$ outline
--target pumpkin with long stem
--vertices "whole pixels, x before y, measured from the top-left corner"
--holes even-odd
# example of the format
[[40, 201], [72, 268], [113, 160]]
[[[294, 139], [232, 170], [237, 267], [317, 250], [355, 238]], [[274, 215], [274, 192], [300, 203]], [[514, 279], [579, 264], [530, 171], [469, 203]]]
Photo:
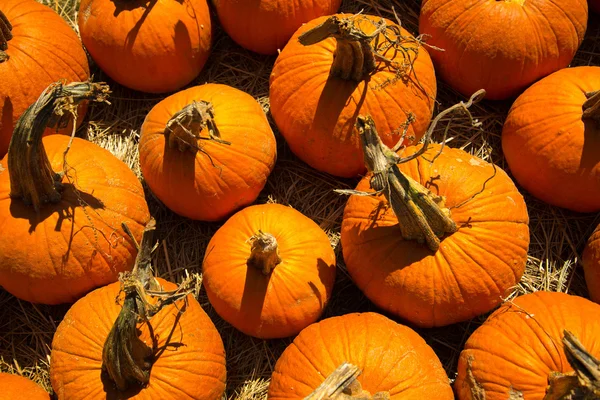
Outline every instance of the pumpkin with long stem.
[[24, 399], [31, 400], [50, 400], [50, 395], [41, 387], [32, 381], [22, 376], [6, 373], [0, 373], [0, 385], [2, 392], [2, 400], [20, 400]]
[[460, 103], [439, 114], [430, 127], [422, 147], [412, 146], [404, 149], [387, 147], [378, 136], [373, 119], [360, 117], [356, 123], [363, 142], [366, 163], [370, 172], [354, 190], [339, 192], [351, 195], [344, 211], [341, 232], [341, 240], [345, 263], [352, 278], [369, 299], [384, 310], [422, 327], [442, 326], [466, 320], [492, 310], [519, 280], [524, 272], [529, 242], [528, 216], [525, 201], [507, 174], [499, 168], [463, 151], [429, 143], [431, 134], [439, 121], [453, 111], [462, 110], [475, 123], [467, 109], [485, 93], [479, 90], [467, 103]]
[[329, 399], [335, 400], [368, 399], [384, 400], [389, 399], [415, 400], [424, 399], [448, 400], [454, 398], [446, 373], [434, 352], [415, 331], [376, 313], [354, 313], [322, 320], [305, 328], [285, 350], [277, 361], [271, 379], [268, 394], [269, 400], [300, 399], [312, 400]]
[[516, 399], [539, 400], [600, 399], [600, 319], [600, 305], [580, 297], [558, 292], [534, 292], [507, 302], [490, 316], [468, 339], [460, 355], [455, 389], [460, 400], [497, 400]]
[[277, 204], [263, 204], [245, 208], [234, 215], [215, 233], [207, 247], [203, 264], [203, 282], [210, 302], [221, 317], [246, 334], [261, 338], [275, 338], [293, 336], [320, 317], [331, 295], [336, 274], [335, 255], [327, 236], [316, 223], [293, 208]]
[[503, 127], [502, 136], [502, 149], [515, 180], [534, 196], [549, 204], [580, 212], [600, 212], [600, 66], [583, 66], [560, 70], [534, 84], [518, 97], [512, 106]]
[[56, 126], [77, 113], [77, 105], [84, 101], [105, 102], [109, 87], [104, 84], [79, 82], [66, 85], [58, 83], [52, 85], [26, 110], [17, 123], [8, 154], [0, 163], [0, 224], [5, 232], [0, 239], [0, 285], [17, 297], [32, 302], [50, 304], [73, 302], [92, 289], [116, 281], [119, 272], [131, 269], [135, 258], [135, 247], [119, 226], [124, 221], [128, 223], [135, 237], [140, 237], [144, 225], [150, 217], [142, 186], [133, 172], [122, 162], [106, 150], [83, 139], [59, 135], [42, 136], [47, 126]]
[[168, 97], [153, 107], [142, 125], [139, 145], [141, 170], [150, 189], [168, 208], [180, 215], [197, 220], [214, 221], [223, 219], [238, 209], [253, 202], [263, 188], [276, 160], [276, 147], [275, 138], [260, 104], [250, 95], [232, 87], [220, 84], [206, 84], [181, 91]]
[[59, 400], [76, 400], [104, 398], [151, 399], [183, 398], [198, 400], [219, 400], [225, 389], [226, 372], [224, 347], [218, 332], [196, 299], [200, 285], [198, 276], [188, 276], [179, 286], [153, 276], [152, 268], [153, 235], [156, 225], [152, 218], [144, 230], [134, 269], [121, 275], [120, 281], [96, 290], [74, 304], [58, 327], [52, 343], [50, 378]]
[[[77, 35], [67, 23], [52, 9], [33, 0], [0, 0], [0, 158], [5, 157], [14, 128], [19, 117], [38, 98], [48, 85], [59, 80], [74, 81], [86, 81], [89, 76], [88, 60]], [[71, 133], [72, 126], [59, 126], [46, 129], [45, 134], [56, 133]], [[83, 105], [79, 108], [80, 122], [87, 108]]]
[[593, 233], [588, 240], [583, 251], [582, 260], [585, 278], [591, 300], [600, 303], [600, 225], [598, 225]]
[[[366, 171], [359, 137], [354, 125], [358, 114], [370, 114], [379, 128], [383, 142], [390, 146], [402, 139], [404, 144], [417, 142], [426, 131], [432, 114], [436, 92], [435, 75], [431, 60], [421, 40], [389, 20], [367, 15], [337, 14], [333, 16], [318, 18], [302, 26], [294, 35], [277, 58], [270, 79], [270, 102], [271, 112], [278, 127], [294, 154], [314, 168], [340, 177], [354, 177]], [[405, 133], [401, 128], [407, 120], [412, 121]]]

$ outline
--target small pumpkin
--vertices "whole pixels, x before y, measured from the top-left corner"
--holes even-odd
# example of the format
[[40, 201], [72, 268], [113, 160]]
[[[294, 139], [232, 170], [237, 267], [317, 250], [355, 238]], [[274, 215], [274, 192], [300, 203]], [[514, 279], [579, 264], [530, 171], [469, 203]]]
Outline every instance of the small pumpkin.
[[275, 366], [268, 392], [268, 399], [273, 400], [312, 398], [308, 396], [324, 382], [329, 375], [333, 373], [340, 364], [347, 362], [356, 366], [361, 373], [357, 380], [362, 390], [381, 399], [430, 399], [445, 400], [454, 398], [446, 373], [434, 352], [416, 332], [379, 314], [373, 313], [352, 313], [342, 316], [329, 318], [313, 324], [304, 329], [284, 351]]
[[276, 145], [274, 136], [263, 110], [253, 97], [246, 93], [226, 85], [218, 84], [207, 84], [187, 89], [172, 95], [161, 101], [150, 111], [142, 125], [139, 146], [141, 170], [150, 189], [168, 208], [180, 215], [197, 220], [214, 221], [223, 219], [238, 209], [253, 202], [263, 188], [276, 160]]
[[423, 0], [419, 20], [419, 33], [429, 36], [427, 43], [442, 49], [431, 53], [439, 76], [457, 91], [467, 96], [482, 88], [486, 90], [488, 99], [499, 100], [515, 96], [537, 80], [570, 64], [584, 37], [586, 30], [588, 17], [587, 0], [558, 0], [550, 2], [543, 0]]
[[529, 242], [528, 214], [525, 202], [512, 181], [503, 170], [461, 150], [432, 144], [426, 149], [415, 146], [406, 147], [401, 157], [396, 155], [379, 140], [373, 119], [360, 117], [357, 124], [365, 147], [370, 174], [364, 177], [350, 194], [370, 194], [363, 196], [351, 195], [344, 210], [341, 232], [343, 255], [349, 274], [366, 296], [379, 307], [420, 327], [442, 326], [467, 320], [493, 309], [519, 280], [524, 272]]
[[38, 385], [29, 379], [22, 376], [6, 373], [0, 373], [0, 385], [2, 392], [2, 400], [20, 400], [24, 399], [31, 400], [50, 400], [50, 395]]
[[151, 266], [155, 222], [152, 218], [145, 228], [135, 265], [132, 271], [123, 275], [121, 281], [95, 290], [78, 301], [71, 307], [58, 327], [53, 339], [50, 366], [50, 380], [59, 400], [108, 399], [170, 399], [219, 400], [224, 393], [226, 374], [224, 346], [219, 333], [192, 293], [200, 287], [193, 280], [187, 280], [179, 286], [153, 277]]
[[583, 267], [587, 286], [591, 300], [600, 303], [600, 225], [598, 225], [586, 244], [583, 252], [582, 259]]
[[211, 46], [211, 23], [207, 0], [159, 0], [148, 2], [144, 0], [81, 0], [78, 16], [78, 25], [83, 43], [98, 66], [111, 78], [123, 86], [144, 92], [159, 93], [175, 91], [186, 85], [198, 76], [208, 58]]
[[[573, 351], [566, 349], [561, 342], [565, 337], [567, 346], [576, 351], [579, 366], [587, 366], [593, 382], [594, 368], [591, 357], [600, 358], [600, 305], [580, 297], [556, 292], [534, 292], [507, 302], [490, 316], [468, 339], [460, 355], [455, 389], [460, 400], [472, 399], [501, 400], [511, 399], [544, 400], [554, 400], [572, 398], [564, 396], [573, 389], [581, 387], [571, 365]], [[595, 371], [597, 389], [600, 389], [600, 362], [596, 360]], [[580, 341], [579, 346], [573, 341], [573, 337]], [[566, 329], [570, 334], [563, 334]]]
[[212, 305], [220, 316], [245, 334], [261, 338], [277, 338], [295, 335], [320, 317], [331, 295], [336, 273], [335, 255], [327, 236], [316, 223], [293, 208], [277, 204], [263, 204], [245, 208], [234, 215], [215, 233], [208, 245], [203, 263], [203, 284]]
[[[47, 86], [59, 80], [74, 81], [86, 81], [89, 76], [88, 60], [78, 36], [64, 20], [50, 8], [33, 0], [0, 0], [0, 159], [6, 155], [16, 122], [23, 112], [40, 96]], [[72, 125], [48, 129], [45, 133], [71, 133]], [[79, 117], [83, 117], [85, 113], [85, 106], [79, 108]]]
[[510, 110], [502, 131], [502, 148], [511, 171], [517, 182], [534, 196], [549, 204], [581, 212], [593, 212], [600, 211], [600, 67], [583, 66], [560, 70], [541, 80], [530, 87], [516, 100]]
[[247, 0], [242, 2], [235, 0], [212, 0], [218, 15], [221, 24], [226, 33], [239, 45], [249, 50], [262, 54], [276, 54], [278, 49], [282, 49], [293, 34], [302, 24], [321, 16], [333, 14], [340, 8], [341, 0], [322, 0], [317, 2], [310, 0], [289, 1], [273, 0]]
[[119, 272], [131, 269], [135, 259], [134, 242], [126, 237], [120, 226], [121, 222], [127, 222], [136, 238], [140, 237], [144, 225], [150, 217], [142, 186], [133, 172], [123, 163], [106, 150], [86, 140], [60, 135], [41, 137], [46, 127], [61, 120], [60, 113], [66, 114], [66, 107], [86, 101], [104, 101], [108, 88], [105, 84], [86, 83], [52, 84], [18, 121], [8, 154], [0, 163], [0, 225], [6, 233], [0, 237], [0, 285], [18, 298], [36, 303], [53, 304], [73, 302], [92, 289], [117, 280]]
[[[421, 43], [408, 32], [390, 20], [368, 15], [337, 14], [330, 17], [321, 17], [304, 24], [294, 35], [277, 58], [270, 79], [270, 107], [275, 122], [294, 154], [315, 169], [342, 177], [354, 177], [366, 171], [358, 134], [354, 127], [358, 114], [370, 114], [379, 128], [383, 142], [390, 146], [403, 138], [404, 144], [416, 143], [425, 132], [432, 114], [436, 92], [435, 72], [428, 53]], [[381, 56], [391, 60], [384, 62]], [[378, 30], [382, 33], [373, 35]]]

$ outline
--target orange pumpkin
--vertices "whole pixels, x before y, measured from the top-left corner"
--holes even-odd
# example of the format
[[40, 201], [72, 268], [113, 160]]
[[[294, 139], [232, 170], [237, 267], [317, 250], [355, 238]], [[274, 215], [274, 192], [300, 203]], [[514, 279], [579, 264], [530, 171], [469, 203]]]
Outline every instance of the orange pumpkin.
[[[84, 81], [90, 76], [87, 58], [77, 35], [63, 19], [51, 9], [33, 0], [0, 0], [0, 158], [5, 157], [16, 122], [21, 115], [41, 94], [48, 85], [59, 80], [74, 81]], [[48, 129], [45, 133], [71, 133], [72, 124], [66, 128], [58, 129]], [[85, 113], [85, 107], [80, 107], [79, 112], [81, 118]]]
[[0, 387], [2, 387], [2, 400], [20, 400], [24, 399], [31, 400], [50, 400], [50, 395], [43, 389], [32, 381], [24, 377], [7, 373], [0, 373]]
[[[276, 60], [270, 79], [270, 102], [271, 112], [278, 127], [294, 154], [314, 168], [341, 177], [354, 177], [366, 171], [359, 138], [354, 125], [358, 114], [370, 114], [379, 128], [382, 141], [389, 146], [398, 142], [403, 135], [403, 127], [410, 119], [405, 136], [404, 144], [418, 141], [426, 130], [432, 114], [436, 92], [435, 74], [428, 52], [408, 32], [390, 21], [367, 15], [336, 14], [333, 19], [328, 17], [317, 18], [304, 25], [297, 31]], [[401, 43], [394, 45], [380, 33], [377, 44], [363, 35], [373, 33], [383, 21], [386, 25], [386, 36]], [[374, 57], [374, 51], [393, 60], [393, 66]], [[345, 39], [330, 38], [317, 42], [332, 32], [336, 32]]]
[[476, 330], [467, 341], [459, 359], [458, 374], [455, 384], [455, 389], [460, 400], [472, 399], [501, 400], [511, 399], [544, 400], [567, 398], [558, 396], [545, 397], [548, 389], [554, 387], [553, 380], [557, 373], [567, 373], [573, 370], [566, 356], [561, 342], [564, 329], [572, 332], [590, 354], [598, 359], [600, 351], [600, 306], [584, 298], [556, 292], [536, 292], [518, 297], [513, 301], [507, 302], [490, 316], [485, 323]]
[[276, 145], [274, 136], [267, 119], [260, 105], [249, 95], [237, 89], [222, 84], [205, 84], [176, 93], [157, 104], [147, 116], [142, 127], [139, 146], [141, 170], [148, 185], [156, 196], [169, 208], [178, 214], [192, 219], [211, 221], [221, 220], [240, 208], [253, 202], [263, 188], [276, 160]]
[[589, 239], [584, 249], [582, 259], [585, 277], [589, 293], [591, 300], [600, 303], [600, 225], [598, 225], [592, 235]]
[[209, 55], [211, 44], [211, 23], [208, 6], [206, 0], [183, 0], [179, 1], [159, 0], [148, 2], [144, 0], [84, 0], [80, 3], [78, 22], [80, 32], [83, 43], [94, 60], [105, 73], [117, 82], [129, 88], [145, 92], [159, 93], [174, 91], [191, 82], [201, 71]]
[[335, 13], [341, 4], [341, 0], [321, 0], [317, 1], [309, 0], [292, 1], [284, 0], [246, 0], [241, 2], [236, 0], [212, 0], [223, 28], [232, 39], [241, 46], [252, 51], [263, 54], [274, 54], [285, 45], [296, 30], [304, 23], [321, 16]]
[[420, 14], [419, 33], [429, 35], [427, 43], [444, 50], [431, 52], [439, 76], [455, 89], [467, 96], [482, 88], [486, 90], [488, 99], [504, 99], [515, 96], [538, 79], [569, 65], [582, 42], [586, 31], [588, 15], [587, 0], [558, 0], [550, 2], [543, 0], [423, 0]]
[[[50, 374], [52, 386], [59, 400], [108, 399], [124, 398], [131, 399], [157, 399], [180, 398], [199, 400], [219, 400], [225, 389], [226, 372], [224, 347], [218, 332], [210, 319], [193, 296], [188, 294], [185, 304], [181, 301], [165, 307], [150, 320], [150, 324], [138, 324], [139, 340], [153, 350], [149, 382], [143, 387], [132, 385], [125, 391], [121, 392], [102, 370], [103, 346], [120, 311], [123, 300], [119, 283], [113, 283], [90, 293], [72, 306], [58, 327], [52, 343]], [[166, 291], [177, 288], [174, 284], [158, 279]], [[118, 298], [120, 303], [114, 301]]]
[[[433, 251], [426, 244], [403, 238], [404, 224], [413, 224], [405, 219], [399, 220], [384, 196], [351, 196], [345, 208], [341, 230], [341, 241], [345, 263], [352, 278], [369, 299], [385, 310], [422, 327], [442, 326], [470, 319], [493, 309], [520, 279], [524, 271], [529, 243], [528, 215], [524, 200], [511, 180], [504, 171], [459, 149], [446, 147], [434, 162], [430, 162], [440, 150], [440, 146], [432, 144], [422, 156], [397, 166], [405, 175], [431, 191], [438, 201], [444, 202], [457, 228], [455, 232], [441, 237], [438, 250]], [[358, 184], [356, 190], [370, 193], [370, 174]], [[403, 157], [408, 157], [417, 151], [416, 146], [406, 148]]]
[[[98, 95], [102, 85], [78, 83], [63, 86], [59, 84], [51, 87], [41, 96], [41, 100], [25, 112], [17, 124], [9, 153], [0, 163], [0, 225], [7, 234], [2, 235], [0, 241], [0, 285], [18, 298], [37, 303], [54, 304], [73, 302], [90, 290], [116, 280], [119, 272], [132, 269], [136, 248], [120, 227], [122, 222], [127, 222], [134, 235], [139, 238], [143, 227], [150, 217], [142, 186], [136, 176], [126, 165], [106, 150], [83, 139], [74, 138], [67, 156], [63, 155], [71, 139], [66, 135], [53, 135], [41, 138], [55, 105], [61, 100], [70, 99], [77, 103], [83, 99], [92, 100]], [[33, 140], [28, 145], [28, 134]], [[41, 110], [36, 105], [45, 104]], [[56, 174], [65, 171], [63, 176]]]
[[533, 195], [549, 204], [581, 212], [593, 212], [600, 211], [600, 67], [585, 67], [566, 68], [539, 81], [524, 92], [515, 102], [510, 110], [502, 131], [502, 148], [511, 171], [517, 182]]
[[203, 284], [212, 305], [221, 317], [246, 334], [261, 338], [277, 338], [295, 335], [320, 317], [331, 295], [336, 273], [335, 255], [326, 234], [312, 220], [290, 207], [277, 204], [264, 204], [245, 208], [231, 217], [215, 234], [208, 245], [203, 263]]
[[357, 379], [364, 390], [372, 394], [384, 392], [380, 398], [389, 398], [395, 400], [428, 399], [445, 400], [454, 398], [447, 376], [439, 360], [433, 351], [419, 335], [411, 329], [376, 313], [354, 313], [338, 317], [329, 318], [311, 325], [302, 331], [286, 349], [276, 363], [269, 388], [268, 396], [269, 400], [302, 399], [311, 394], [342, 362], [348, 362], [357, 366], [361, 372]]

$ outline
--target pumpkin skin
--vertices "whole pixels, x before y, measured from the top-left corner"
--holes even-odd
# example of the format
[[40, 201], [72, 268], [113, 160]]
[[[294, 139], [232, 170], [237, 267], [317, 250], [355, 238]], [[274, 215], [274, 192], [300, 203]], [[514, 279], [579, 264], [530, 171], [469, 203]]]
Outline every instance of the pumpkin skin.
[[497, 100], [515, 96], [532, 83], [545, 76], [569, 65], [582, 42], [587, 26], [588, 13], [586, 0], [559, 0], [552, 2], [544, 0], [506, 0], [498, 1], [476, 0], [423, 0], [419, 22], [419, 30], [421, 34], [431, 35], [427, 43], [445, 50], [431, 52], [439, 76], [451, 86], [464, 95], [469, 96], [479, 89], [486, 89], [486, 98]]
[[232, 39], [241, 46], [257, 53], [269, 55], [274, 54], [285, 45], [296, 30], [304, 23], [321, 16], [333, 14], [339, 9], [342, 0], [302, 0], [298, 1], [280, 0], [213, 0], [222, 27]]
[[[212, 305], [220, 316], [245, 334], [261, 338], [280, 338], [294, 335], [319, 318], [330, 298], [336, 275], [335, 255], [327, 236], [312, 220], [290, 207], [277, 204], [263, 204], [245, 208], [234, 215], [215, 233], [208, 245], [203, 264], [203, 284]], [[282, 261], [267, 275], [254, 266], [246, 265], [252, 251], [248, 240], [260, 230], [274, 236], [278, 243], [279, 255]]]
[[600, 303], [600, 225], [598, 225], [592, 235], [587, 242], [582, 255], [582, 260], [586, 282], [591, 300], [597, 303]]
[[[142, 389], [134, 387], [123, 393], [119, 393], [111, 381], [101, 376], [102, 356], [103, 345], [121, 309], [120, 305], [115, 302], [120, 290], [120, 283], [114, 283], [92, 292], [74, 304], [58, 327], [52, 343], [50, 374], [52, 386], [59, 399], [78, 400], [94, 398], [160, 399], [175, 398], [201, 400], [219, 400], [225, 389], [226, 372], [224, 347], [220, 336], [213, 323], [192, 295], [188, 295], [185, 310], [177, 320], [178, 309], [175, 305], [183, 306], [182, 302], [167, 306], [150, 320], [153, 330], [151, 334], [146, 324], [138, 325], [141, 332], [139, 338], [152, 348], [152, 334], [157, 338], [158, 348], [170, 343], [173, 347], [160, 355], [152, 365], [149, 384]], [[162, 279], [157, 279], [165, 290], [175, 290], [177, 286]], [[122, 303], [123, 294], [119, 297]]]
[[[276, 160], [276, 145], [274, 136], [267, 119], [260, 105], [248, 94], [229, 86], [218, 84], [205, 84], [176, 93], [157, 104], [147, 116], [142, 126], [139, 145], [141, 170], [147, 183], [155, 195], [170, 209], [178, 214], [195, 220], [214, 221], [221, 220], [240, 208], [253, 202], [263, 188]], [[223, 139], [232, 143], [227, 145], [205, 140], [198, 140], [198, 145], [205, 152], [182, 152], [165, 144], [166, 139], [163, 133], [170, 118], [188, 104], [201, 100], [208, 101], [213, 105], [216, 124]], [[208, 136], [205, 128], [200, 134], [204, 137]]]
[[[9, 173], [7, 169], [0, 168], [0, 224], [10, 235], [4, 235], [0, 241], [0, 285], [18, 298], [35, 303], [54, 304], [73, 302], [92, 289], [117, 280], [118, 274], [133, 267], [137, 251], [134, 245], [121, 227], [122, 222], [126, 223], [138, 241], [145, 225], [150, 217], [142, 186], [136, 176], [128, 167], [109, 152], [92, 143], [75, 137], [66, 160], [71, 168], [70, 176], [80, 194], [81, 199], [90, 206], [83, 208], [80, 204], [76, 189], [63, 178], [64, 189], [60, 203], [48, 203], [37, 213], [20, 199], [11, 200]], [[62, 171], [63, 153], [71, 138], [63, 135], [51, 135], [41, 139], [54, 171]], [[4, 157], [0, 164], [6, 167], [8, 157]]]
[[120, 84], [129, 88], [145, 92], [158, 93], [174, 91], [191, 82], [201, 71], [209, 55], [212, 37], [210, 16], [206, 0], [185, 0], [181, 1], [159, 0], [149, 3], [144, 0], [83, 0], [80, 5], [78, 23], [83, 43], [94, 60], [107, 75]]
[[[6, 155], [15, 125], [21, 115], [40, 95], [50, 84], [63, 79], [69, 82], [76, 81], [86, 81], [89, 76], [88, 60], [77, 35], [65, 21], [51, 9], [33, 0], [0, 0], [0, 9], [13, 26], [12, 32], [13, 38], [9, 40], [6, 52], [10, 59], [0, 63], [0, 136], [0, 159]], [[86, 109], [85, 105], [78, 108], [79, 122], [83, 119]], [[57, 132], [72, 134], [72, 122], [67, 127]], [[56, 133], [58, 130], [48, 128], [44, 134]]]
[[[426, 131], [432, 115], [436, 90], [435, 74], [431, 60], [425, 48], [421, 47], [414, 63], [414, 72], [418, 78], [419, 86], [412, 80], [400, 81], [382, 87], [382, 83], [394, 78], [394, 73], [382, 65], [370, 77], [369, 83], [352, 81], [329, 77], [337, 41], [331, 38], [309, 46], [304, 46], [298, 42], [298, 36], [325, 21], [326, 17], [320, 17], [302, 26], [294, 35], [277, 58], [270, 79], [270, 103], [272, 115], [278, 127], [294, 154], [315, 169], [341, 177], [354, 177], [366, 172], [360, 139], [354, 126], [358, 115], [372, 115], [382, 141], [390, 147], [398, 142], [402, 133], [401, 127], [408, 119], [408, 114], [412, 112], [416, 119], [409, 127], [407, 135], [418, 141]], [[360, 26], [367, 34], [375, 30], [371, 23], [363, 22]], [[379, 17], [364, 15], [373, 21], [380, 21]], [[394, 56], [396, 61], [402, 61], [399, 51]], [[411, 35], [406, 30], [402, 29], [403, 35]], [[335, 14], [341, 18], [350, 14]]]
[[[432, 165], [429, 161], [439, 152], [440, 146], [432, 144], [422, 157], [399, 165], [401, 171], [437, 195], [446, 196], [445, 205], [451, 209], [451, 217], [459, 228], [457, 232], [443, 237], [438, 251], [434, 253], [424, 244], [403, 240], [397, 218], [383, 196], [350, 196], [344, 212], [341, 233], [344, 260], [351, 277], [368, 298], [379, 307], [420, 327], [442, 326], [467, 320], [493, 309], [520, 279], [524, 271], [529, 243], [528, 215], [525, 202], [510, 178], [497, 166], [495, 178], [492, 165], [461, 150], [446, 147]], [[358, 185], [356, 190], [371, 192], [368, 175]], [[404, 156], [412, 154], [418, 149], [415, 145], [406, 149]]]
[[590, 67], [584, 66], [561, 70], [539, 81], [524, 92], [515, 102], [510, 110], [502, 131], [502, 148], [511, 171], [517, 181], [534, 196], [549, 204], [581, 212], [594, 212], [600, 210], [600, 123], [584, 119], [582, 106], [586, 100], [586, 93], [600, 89], [600, 67]]
[[600, 322], [597, 317], [600, 313], [600, 306], [581, 297], [555, 292], [536, 292], [518, 297], [514, 301], [506, 303], [489, 317], [486, 322], [475, 331], [467, 341], [459, 359], [458, 374], [455, 384], [455, 389], [460, 400], [473, 399], [467, 376], [467, 360], [472, 359], [471, 370], [476, 381], [484, 387], [486, 400], [508, 400], [510, 389], [521, 391], [525, 400], [543, 400], [548, 386], [548, 376], [551, 371], [566, 372], [573, 371], [566, 359], [561, 341], [565, 328], [573, 333], [593, 356], [600, 357]]
[[50, 400], [50, 395], [38, 385], [32, 381], [22, 376], [6, 373], [0, 373], [0, 387], [2, 387], [2, 398], [5, 400], [19, 400], [23, 399], [32, 400]]
[[346, 361], [359, 367], [362, 372], [357, 379], [364, 389], [372, 394], [382, 391], [388, 391], [392, 400], [438, 399], [443, 400], [454, 398], [447, 376], [439, 360], [433, 351], [415, 331], [376, 313], [353, 313], [342, 316], [329, 318], [309, 326], [300, 333], [291, 345], [287, 347], [277, 362], [272, 376], [268, 394], [269, 400], [303, 399], [310, 394], [341, 364]]

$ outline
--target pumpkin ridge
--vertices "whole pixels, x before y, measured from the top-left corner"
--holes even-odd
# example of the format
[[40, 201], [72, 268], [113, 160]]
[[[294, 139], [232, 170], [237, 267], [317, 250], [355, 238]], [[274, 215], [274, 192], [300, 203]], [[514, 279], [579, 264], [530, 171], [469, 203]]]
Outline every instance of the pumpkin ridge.
[[[82, 70], [84, 73], [87, 68], [86, 65], [79, 63], [79, 60], [71, 53], [61, 48], [57, 47], [52, 47], [52, 50], [48, 50], [45, 46], [38, 46], [38, 43], [43, 43], [52, 46], [52, 43], [48, 42], [44, 42], [44, 40], [38, 37], [31, 36], [19, 35], [19, 40], [25, 39], [29, 39], [32, 41], [31, 45], [35, 46], [35, 50], [39, 52], [43, 51], [50, 55], [54, 55], [60, 53], [61, 58], [55, 59], [56, 62], [63, 63], [63, 65], [68, 67], [74, 74], [79, 75]], [[71, 64], [63, 62], [64, 59], [68, 59], [76, 63], [80, 68], [81, 66], [81, 71], [76, 71], [72, 69]], [[69, 36], [65, 33], [57, 33], [64, 37], [65, 42], [70, 40]], [[15, 46], [16, 49], [19, 49], [25, 54], [26, 54], [32, 59], [34, 58], [30, 56], [21, 49], [20, 46]], [[50, 78], [54, 80], [53, 76]]]

